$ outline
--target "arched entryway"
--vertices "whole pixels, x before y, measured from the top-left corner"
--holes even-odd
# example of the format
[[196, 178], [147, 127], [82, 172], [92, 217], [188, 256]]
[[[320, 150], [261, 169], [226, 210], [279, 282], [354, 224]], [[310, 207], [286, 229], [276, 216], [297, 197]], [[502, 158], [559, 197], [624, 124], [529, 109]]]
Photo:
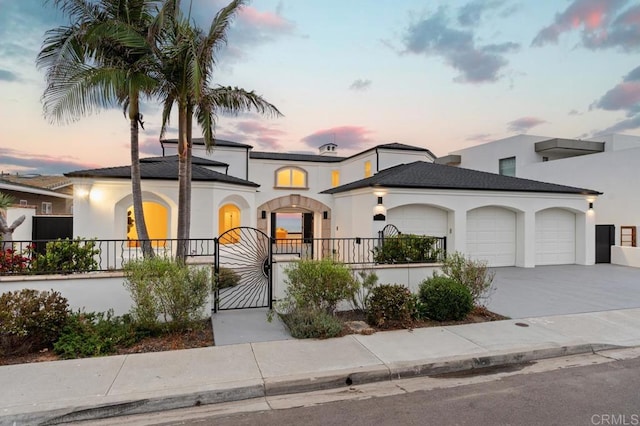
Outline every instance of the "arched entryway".
[[[331, 209], [323, 203], [313, 199], [297, 194], [291, 194], [286, 196], [273, 199], [259, 206], [257, 214], [257, 228], [272, 237], [280, 240], [288, 238], [302, 240], [309, 245], [314, 239], [331, 238]], [[314, 251], [319, 254], [318, 250]]]

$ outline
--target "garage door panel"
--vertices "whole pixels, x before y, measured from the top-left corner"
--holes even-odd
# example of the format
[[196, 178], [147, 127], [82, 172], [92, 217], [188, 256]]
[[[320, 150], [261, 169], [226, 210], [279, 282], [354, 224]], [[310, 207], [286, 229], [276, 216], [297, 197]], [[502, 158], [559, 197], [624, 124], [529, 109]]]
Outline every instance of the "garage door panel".
[[575, 263], [575, 230], [576, 216], [574, 213], [561, 209], [549, 209], [536, 213], [536, 265], [572, 264]]
[[428, 235], [442, 237], [447, 236], [448, 226], [448, 214], [446, 211], [436, 207], [425, 205], [412, 204], [391, 209], [387, 211], [387, 223], [395, 225], [402, 233], [409, 234]]
[[516, 214], [509, 210], [497, 207], [485, 207], [467, 212], [467, 252], [469, 256], [475, 259], [487, 261], [490, 266], [514, 266], [516, 255]]

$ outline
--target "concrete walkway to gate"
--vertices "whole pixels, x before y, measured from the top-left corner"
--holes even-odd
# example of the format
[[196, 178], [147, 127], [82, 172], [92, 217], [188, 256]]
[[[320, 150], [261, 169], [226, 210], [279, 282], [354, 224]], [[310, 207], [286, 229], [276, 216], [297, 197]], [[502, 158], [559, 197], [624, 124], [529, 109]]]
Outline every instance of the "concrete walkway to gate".
[[495, 291], [487, 305], [490, 310], [512, 318], [521, 318], [603, 311], [640, 307], [640, 268], [634, 268], [609, 264], [597, 264], [592, 266], [570, 265], [548, 266], [540, 266], [533, 268], [523, 268], [509, 267], [492, 269], [496, 272], [494, 283]]
[[271, 322], [267, 321], [268, 308], [258, 308], [254, 309], [247, 309], [220, 311], [216, 313], [212, 313], [212, 321], [215, 346], [221, 346], [234, 344], [286, 340], [293, 339], [278, 316], [274, 315]]

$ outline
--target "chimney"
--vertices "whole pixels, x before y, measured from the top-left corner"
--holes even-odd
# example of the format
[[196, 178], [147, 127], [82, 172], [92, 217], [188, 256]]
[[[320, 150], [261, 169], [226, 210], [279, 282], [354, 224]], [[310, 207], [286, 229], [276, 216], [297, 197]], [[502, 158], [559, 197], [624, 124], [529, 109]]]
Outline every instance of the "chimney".
[[337, 145], [333, 143], [326, 143], [328, 144], [321, 145], [319, 148], [319, 154], [322, 156], [337, 156]]

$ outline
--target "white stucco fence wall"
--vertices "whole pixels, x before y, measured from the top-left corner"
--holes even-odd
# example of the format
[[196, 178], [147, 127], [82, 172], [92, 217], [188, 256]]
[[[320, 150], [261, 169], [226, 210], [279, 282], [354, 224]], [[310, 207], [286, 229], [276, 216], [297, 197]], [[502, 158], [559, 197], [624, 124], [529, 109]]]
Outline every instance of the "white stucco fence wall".
[[640, 268], [640, 247], [635, 247], [611, 246], [611, 263], [618, 265], [636, 267]]

